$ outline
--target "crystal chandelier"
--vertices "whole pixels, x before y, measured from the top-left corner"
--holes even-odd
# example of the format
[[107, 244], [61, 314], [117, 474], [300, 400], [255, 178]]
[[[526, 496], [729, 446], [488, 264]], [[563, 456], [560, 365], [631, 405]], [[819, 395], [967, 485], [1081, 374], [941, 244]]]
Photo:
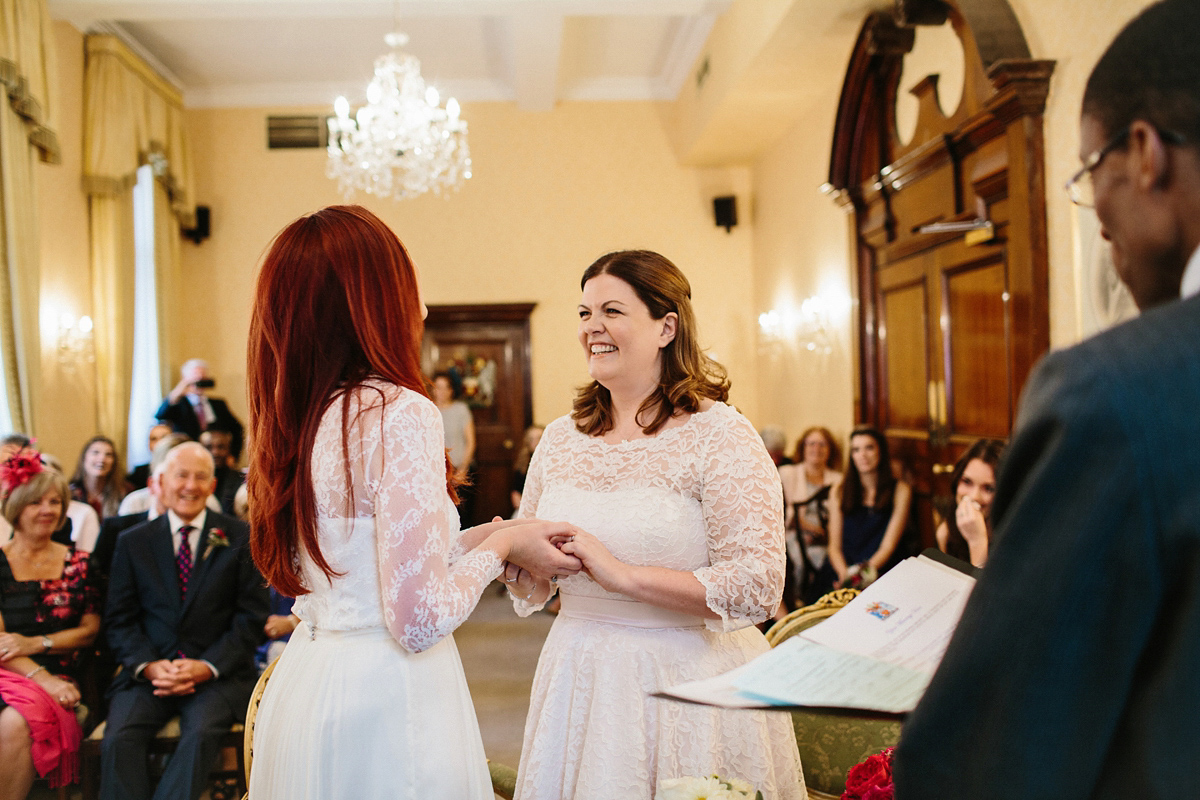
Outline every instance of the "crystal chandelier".
[[471, 163], [467, 141], [467, 123], [460, 118], [459, 103], [452, 97], [441, 108], [439, 93], [421, 77], [419, 59], [398, 51], [409, 39], [402, 33], [389, 33], [384, 39], [392, 50], [375, 61], [374, 75], [367, 88], [367, 103], [351, 118], [349, 101], [339, 96], [335, 103], [336, 117], [328, 119], [329, 134], [327, 176], [338, 181], [340, 193], [348, 197], [356, 190], [397, 200], [411, 198], [432, 190], [436, 194], [458, 190], [471, 175]]

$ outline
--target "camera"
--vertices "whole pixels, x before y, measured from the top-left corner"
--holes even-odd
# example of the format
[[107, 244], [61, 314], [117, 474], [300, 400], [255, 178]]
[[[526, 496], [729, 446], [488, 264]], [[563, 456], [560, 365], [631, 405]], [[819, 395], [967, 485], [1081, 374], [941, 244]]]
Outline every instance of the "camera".
[[194, 382], [194, 386], [198, 388], [213, 388], [215, 385], [215, 381], [211, 378], [203, 378]]

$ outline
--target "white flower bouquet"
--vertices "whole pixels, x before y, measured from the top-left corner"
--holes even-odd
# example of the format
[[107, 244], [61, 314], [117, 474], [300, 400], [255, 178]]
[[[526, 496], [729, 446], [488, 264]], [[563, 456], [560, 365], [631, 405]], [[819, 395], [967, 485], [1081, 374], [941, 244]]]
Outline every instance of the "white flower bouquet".
[[736, 778], [725, 778], [715, 775], [703, 777], [687, 777], [661, 780], [658, 785], [654, 800], [762, 800], [762, 793], [758, 792], [748, 783]]

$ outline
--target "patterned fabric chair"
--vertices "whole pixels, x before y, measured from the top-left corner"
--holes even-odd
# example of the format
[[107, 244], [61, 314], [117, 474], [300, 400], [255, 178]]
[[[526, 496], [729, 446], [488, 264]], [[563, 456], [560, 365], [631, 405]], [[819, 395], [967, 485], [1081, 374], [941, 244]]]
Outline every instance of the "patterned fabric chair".
[[[805, 710], [791, 712], [805, 779], [811, 800], [836, 800], [844, 790], [847, 771], [868, 757], [897, 742], [900, 735], [901, 725], [898, 719], [863, 716], [852, 712]], [[792, 612], [770, 628], [765, 636], [773, 647], [830, 616], [859, 594], [855, 589], [840, 589], [825, 595], [815, 603]]]

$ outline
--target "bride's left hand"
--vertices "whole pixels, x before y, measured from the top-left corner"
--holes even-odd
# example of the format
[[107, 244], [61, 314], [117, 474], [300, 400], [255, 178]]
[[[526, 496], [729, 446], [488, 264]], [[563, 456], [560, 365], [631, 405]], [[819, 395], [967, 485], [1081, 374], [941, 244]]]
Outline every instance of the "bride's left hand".
[[601, 542], [592, 534], [577, 529], [569, 540], [560, 545], [562, 552], [576, 557], [583, 563], [583, 568], [595, 582], [608, 591], [628, 594], [626, 588], [632, 567], [615, 558]]

